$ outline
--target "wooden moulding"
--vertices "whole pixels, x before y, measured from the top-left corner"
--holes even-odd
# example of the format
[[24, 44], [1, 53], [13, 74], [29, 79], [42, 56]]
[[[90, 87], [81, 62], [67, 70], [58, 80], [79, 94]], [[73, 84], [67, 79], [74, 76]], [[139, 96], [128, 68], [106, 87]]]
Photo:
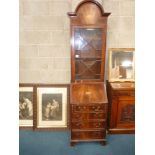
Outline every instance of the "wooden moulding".
[[135, 128], [131, 129], [110, 129], [108, 130], [108, 134], [135, 134]]
[[68, 16], [72, 17], [77, 16], [77, 13], [80, 7], [86, 3], [93, 3], [98, 6], [98, 7], [100, 10], [102, 16], [108, 17], [111, 13], [105, 13], [103, 8], [101, 4], [98, 2], [94, 0], [85, 0], [81, 2], [80, 2], [78, 6], [76, 7], [75, 12], [70, 12], [66, 13], [68, 14]]

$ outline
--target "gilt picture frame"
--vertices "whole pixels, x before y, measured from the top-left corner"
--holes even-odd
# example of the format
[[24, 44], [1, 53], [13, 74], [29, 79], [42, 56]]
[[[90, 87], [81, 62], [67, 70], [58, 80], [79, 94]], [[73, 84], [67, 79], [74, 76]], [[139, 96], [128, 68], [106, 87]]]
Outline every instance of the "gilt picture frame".
[[34, 104], [35, 96], [34, 92], [34, 88], [33, 84], [19, 84], [19, 128], [22, 129], [22, 128], [27, 129], [32, 129], [33, 127], [33, 118]]
[[69, 89], [68, 85], [37, 85], [36, 88], [36, 95], [35, 114], [34, 125], [35, 130], [50, 130], [61, 129], [59, 130], [67, 129], [68, 127], [68, 91]]
[[111, 48], [107, 51], [109, 51], [108, 62], [109, 66], [108, 73], [108, 78], [110, 82], [123, 82], [127, 81], [130, 82], [134, 82], [135, 80], [135, 48]]

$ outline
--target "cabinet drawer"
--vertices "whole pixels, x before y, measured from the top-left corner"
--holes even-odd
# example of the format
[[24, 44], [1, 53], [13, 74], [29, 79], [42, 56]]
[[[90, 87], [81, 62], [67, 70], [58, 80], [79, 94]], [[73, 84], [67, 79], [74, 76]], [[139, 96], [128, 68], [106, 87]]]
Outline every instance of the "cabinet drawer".
[[119, 95], [118, 100], [122, 100], [126, 101], [127, 100], [131, 101], [135, 101], [135, 97], [129, 96], [120, 96]]
[[106, 115], [105, 112], [99, 113], [95, 112], [97, 113], [83, 113], [76, 112], [72, 113], [72, 119], [79, 119], [77, 120], [82, 119], [88, 119], [86, 120], [91, 119], [105, 119]]
[[113, 94], [119, 96], [123, 96], [134, 97], [135, 96], [135, 92], [133, 91], [117, 91]]
[[99, 104], [95, 105], [72, 105], [72, 111], [75, 112], [94, 112], [101, 111], [105, 111], [105, 109], [106, 109], [104, 104], [102, 105], [103, 104]]
[[105, 111], [106, 109], [106, 108], [104, 104], [102, 105], [95, 105], [89, 106], [89, 110], [93, 111], [97, 111], [95, 112], [100, 111]]
[[105, 137], [106, 133], [105, 131], [79, 131], [81, 132], [75, 131], [77, 132], [73, 131], [71, 133], [71, 137], [73, 140], [76, 139], [86, 140], [87, 139], [103, 139]]
[[104, 121], [97, 122], [91, 121], [87, 122], [72, 122], [72, 129], [90, 129], [95, 128], [93, 129], [101, 128], [105, 128], [106, 126], [106, 122]]

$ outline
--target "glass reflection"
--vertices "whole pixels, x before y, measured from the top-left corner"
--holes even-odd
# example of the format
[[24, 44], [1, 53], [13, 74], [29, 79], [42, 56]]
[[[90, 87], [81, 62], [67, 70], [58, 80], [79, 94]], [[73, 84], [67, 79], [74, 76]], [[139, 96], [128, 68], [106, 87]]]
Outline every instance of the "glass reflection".
[[80, 79], [100, 79], [101, 64], [102, 52], [102, 36], [103, 30], [100, 28], [94, 28], [88, 27], [90, 28], [75, 28], [74, 31], [74, 39], [75, 63], [75, 78], [79, 80]]
[[99, 58], [101, 57], [102, 43], [102, 29], [98, 28], [75, 28], [74, 41], [75, 53], [75, 57], [78, 58]]
[[111, 76], [114, 79], [129, 79], [129, 80], [134, 78], [133, 65], [133, 52], [116, 51], [115, 51], [113, 51], [112, 54], [112, 61]]

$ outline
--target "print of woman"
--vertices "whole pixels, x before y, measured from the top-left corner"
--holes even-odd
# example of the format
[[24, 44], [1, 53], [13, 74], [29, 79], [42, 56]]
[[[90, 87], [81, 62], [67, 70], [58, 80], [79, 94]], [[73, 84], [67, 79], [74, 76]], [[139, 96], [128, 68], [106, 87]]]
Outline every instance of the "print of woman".
[[59, 110], [59, 103], [55, 100], [53, 98], [53, 102], [52, 102], [50, 116], [52, 117], [56, 117], [57, 113]]
[[59, 112], [59, 103], [54, 99], [53, 98], [52, 103], [50, 102], [48, 102], [45, 108], [44, 112], [44, 116], [46, 120], [49, 120], [51, 118], [55, 118], [56, 117], [58, 112]]
[[44, 115], [46, 119], [47, 120], [48, 120], [50, 116], [50, 112], [51, 104], [49, 101], [48, 104], [46, 106]]
[[23, 102], [19, 101], [19, 118], [22, 119], [27, 119], [32, 118], [33, 114], [33, 107], [32, 103], [28, 98], [24, 97], [23, 98]]
[[23, 106], [25, 106], [27, 108], [28, 112], [28, 117], [32, 117], [33, 115], [33, 106], [31, 101], [27, 98], [23, 97], [24, 103], [23, 101]]

